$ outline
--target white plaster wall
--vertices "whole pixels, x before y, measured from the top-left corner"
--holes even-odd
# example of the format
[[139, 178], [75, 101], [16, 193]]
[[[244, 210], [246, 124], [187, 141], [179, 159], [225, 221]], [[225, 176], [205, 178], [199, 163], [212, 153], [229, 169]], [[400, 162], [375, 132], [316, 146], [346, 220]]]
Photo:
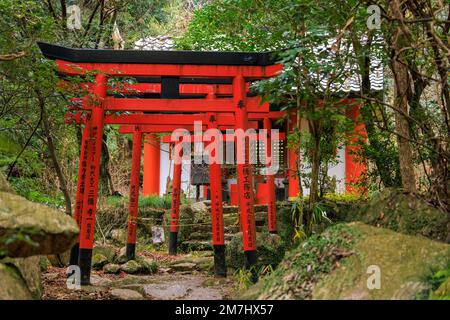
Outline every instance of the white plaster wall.
[[[345, 146], [337, 150], [337, 156], [336, 160], [339, 162], [335, 165], [330, 165], [328, 168], [328, 176], [332, 177], [336, 177], [336, 193], [345, 193]], [[307, 166], [301, 163], [301, 169], [303, 173], [310, 173], [311, 169], [310, 165]], [[310, 195], [310, 189], [306, 187], [302, 179], [303, 191], [305, 195]]]
[[[161, 143], [160, 166], [160, 196], [164, 195], [166, 191], [167, 180], [167, 176], [170, 175], [171, 180], [173, 180], [173, 162], [169, 156], [169, 144], [165, 143]], [[182, 191], [190, 198], [195, 197], [195, 187], [190, 186], [190, 171], [191, 167], [189, 162], [184, 161], [182, 166], [181, 187]]]
[[336, 192], [339, 193], [345, 193], [345, 147], [341, 147], [343, 148], [338, 148], [337, 152], [337, 156], [336, 160], [339, 162], [334, 166], [330, 166], [328, 170], [328, 175], [331, 177], [335, 176], [336, 180]]

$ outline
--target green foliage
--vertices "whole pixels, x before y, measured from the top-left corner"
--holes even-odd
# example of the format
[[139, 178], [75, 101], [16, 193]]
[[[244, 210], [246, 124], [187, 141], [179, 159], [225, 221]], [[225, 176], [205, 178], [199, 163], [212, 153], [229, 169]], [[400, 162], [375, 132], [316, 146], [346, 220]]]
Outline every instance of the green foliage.
[[401, 187], [401, 180], [399, 162], [399, 157], [393, 134], [391, 133], [394, 129], [394, 122], [384, 115], [384, 118], [388, 123], [385, 124], [388, 128], [391, 132], [377, 128], [374, 124], [382, 117], [378, 114], [386, 112], [383, 106], [375, 106], [368, 104], [361, 109], [362, 115], [370, 141], [370, 144], [360, 138], [356, 143], [360, 148], [359, 152], [355, 155], [360, 159], [365, 159], [376, 164], [373, 166], [369, 166], [364, 178], [362, 182], [366, 184], [366, 188], [378, 189], [379, 180], [385, 187]]
[[144, 197], [140, 197], [139, 200], [139, 207], [142, 208], [148, 207], [153, 208], [170, 209], [171, 207], [171, 197], [169, 196], [165, 196], [161, 197], [157, 196], [148, 196]]
[[[338, 253], [348, 252], [358, 235], [346, 225], [338, 224], [327, 229], [325, 233], [318, 235], [313, 235], [295, 249], [288, 252], [280, 265], [268, 276], [263, 279], [259, 287], [259, 296], [254, 298], [264, 299], [265, 296], [274, 297], [281, 299], [305, 299], [311, 297], [311, 293], [312, 285], [318, 281], [325, 275], [332, 271], [336, 264], [342, 257]], [[283, 289], [287, 283], [291, 289], [288, 293]]]
[[231, 51], [260, 51], [278, 47], [276, 44], [282, 37], [283, 30], [279, 23], [276, 10], [275, 9], [284, 5], [287, 1], [271, 0], [242, 0], [238, 1], [232, 0], [219, 0], [210, 3], [201, 9], [195, 12], [187, 32], [177, 41], [177, 45], [180, 49], [189, 50], [208, 50]]
[[44, 190], [41, 185], [36, 185], [36, 178], [31, 178], [22, 177], [18, 178], [11, 178], [10, 183], [14, 190], [20, 195], [29, 200], [33, 202], [41, 203], [55, 208], [64, 208], [64, 199], [61, 193], [57, 193], [52, 195], [46, 194], [47, 190]]
[[[165, 196], [161, 197], [154, 195], [150, 196], [140, 196], [138, 205], [140, 209], [150, 208], [157, 209], [171, 209], [171, 196]], [[110, 196], [106, 198], [106, 206], [111, 207], [122, 207], [127, 205], [129, 201], [129, 197], [117, 196]]]
[[[257, 258], [256, 269], [252, 271], [259, 271], [271, 265], [274, 269], [283, 258], [286, 248], [286, 246], [279, 235], [270, 234], [266, 232], [258, 233], [256, 238], [258, 250], [257, 251]], [[245, 259], [242, 242], [242, 233], [238, 233], [231, 239], [226, 248], [226, 252], [227, 266], [237, 270], [243, 268]]]
[[251, 287], [254, 283], [254, 279], [261, 279], [261, 278], [269, 275], [273, 272], [274, 268], [270, 265], [264, 266], [255, 269], [249, 269], [243, 268], [237, 269], [234, 273], [235, 282], [235, 286], [238, 291], [246, 290]]
[[348, 193], [344, 194], [332, 193], [328, 193], [324, 195], [324, 199], [335, 202], [350, 203], [357, 202], [361, 200], [363, 196], [364, 195], [360, 195]]
[[348, 208], [346, 212], [342, 212], [338, 219], [348, 221], [361, 221], [367, 224], [384, 227], [398, 232], [410, 235], [419, 235], [436, 240], [445, 241], [450, 233], [450, 226], [447, 213], [431, 205], [417, 195], [408, 194], [392, 189], [387, 189], [375, 195], [374, 195], [370, 201], [360, 206], [355, 206], [355, 208]]
[[429, 290], [434, 291], [438, 289], [443, 283], [449, 279], [450, 279], [450, 260], [448, 260], [447, 265], [445, 268], [435, 268], [437, 267], [430, 268], [429, 272], [424, 276], [424, 278], [425, 282], [429, 284], [431, 288]]

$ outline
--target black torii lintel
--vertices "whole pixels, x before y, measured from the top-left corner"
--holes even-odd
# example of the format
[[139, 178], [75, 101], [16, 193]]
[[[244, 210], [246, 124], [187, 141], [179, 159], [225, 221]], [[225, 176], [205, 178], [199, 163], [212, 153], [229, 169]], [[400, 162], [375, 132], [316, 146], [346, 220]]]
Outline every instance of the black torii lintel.
[[38, 42], [39, 47], [45, 57], [51, 59], [58, 59], [70, 62], [79, 63], [112, 63], [135, 64], [166, 64], [189, 65], [226, 65], [249, 66], [267, 66], [276, 64], [274, 52], [265, 52], [261, 53], [247, 52], [226, 52], [204, 51], [160, 51], [138, 50], [87, 49], [79, 49], [66, 47], [42, 42]]

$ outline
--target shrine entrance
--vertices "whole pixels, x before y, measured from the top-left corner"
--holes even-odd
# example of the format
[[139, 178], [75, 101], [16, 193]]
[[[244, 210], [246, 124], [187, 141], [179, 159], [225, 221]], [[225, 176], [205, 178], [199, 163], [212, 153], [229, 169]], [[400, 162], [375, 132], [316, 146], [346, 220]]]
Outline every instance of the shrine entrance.
[[[88, 93], [73, 101], [77, 106], [76, 110], [72, 109], [68, 117], [79, 123], [84, 123], [74, 217], [77, 221], [80, 229], [79, 243], [72, 249], [71, 262], [80, 266], [82, 286], [90, 283], [91, 264], [97, 203], [99, 172], [103, 130], [105, 125], [114, 124], [124, 125], [120, 132], [133, 134], [133, 154], [128, 225], [127, 256], [131, 260], [135, 254], [137, 207], [139, 191], [139, 175], [141, 156], [142, 133], [170, 132], [182, 128], [191, 133], [195, 121], [204, 120], [205, 130], [213, 128], [219, 130], [232, 129], [245, 131], [250, 128], [258, 128], [257, 120], [263, 120], [266, 128], [270, 128], [270, 108], [268, 103], [261, 103], [261, 98], [250, 93], [249, 88], [252, 82], [276, 76], [283, 66], [275, 63], [269, 53], [251, 53], [160, 51], [108, 50], [74, 49], [43, 43], [38, 43], [45, 57], [55, 60], [58, 71], [65, 75], [94, 76], [95, 80], [82, 86]], [[254, 212], [253, 169], [250, 159], [250, 139], [244, 136], [236, 145], [236, 156], [243, 158], [236, 164], [240, 219], [246, 267], [251, 268], [256, 262], [256, 237]], [[212, 221], [215, 273], [222, 276], [226, 274], [224, 251], [222, 212], [221, 171], [220, 163], [209, 164], [212, 205]], [[176, 164], [174, 169], [169, 250], [171, 254], [176, 254], [180, 192], [181, 164]], [[270, 200], [269, 219], [272, 231], [276, 233], [274, 189], [269, 187]], [[268, 185], [273, 184], [273, 178], [268, 177]], [[170, 141], [179, 146], [182, 141]], [[130, 78], [136, 79], [137, 83], [131, 83]]]

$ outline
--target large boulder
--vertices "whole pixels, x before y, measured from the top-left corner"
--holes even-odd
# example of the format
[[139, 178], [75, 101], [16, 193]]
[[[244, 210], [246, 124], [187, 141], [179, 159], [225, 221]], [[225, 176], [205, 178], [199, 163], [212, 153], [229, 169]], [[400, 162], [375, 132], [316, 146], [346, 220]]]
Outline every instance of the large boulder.
[[0, 192], [0, 251], [4, 256], [13, 257], [26, 257], [34, 255], [41, 255], [62, 253], [69, 249], [75, 242], [78, 234], [78, 227], [74, 219], [57, 210], [50, 208], [46, 206], [31, 202], [17, 195], [5, 192]]
[[41, 267], [42, 255], [60, 254], [66, 252], [72, 245], [76, 239], [78, 232], [78, 227], [74, 220], [63, 213], [45, 206], [30, 202], [14, 193], [0, 172], [0, 257], [4, 258], [0, 262], [0, 300], [9, 299], [40, 299], [42, 294], [41, 277]]
[[446, 242], [450, 242], [450, 222], [448, 214], [430, 204], [419, 196], [393, 189], [386, 189], [373, 197], [369, 202], [364, 205], [358, 204], [353, 204], [352, 207], [346, 206], [340, 212], [340, 218], [346, 221], [358, 221], [375, 226], [387, 228], [394, 231], [410, 235], [420, 235], [434, 240]]
[[[450, 245], [430, 240], [423, 237], [409, 236], [386, 229], [373, 227], [359, 222], [354, 222], [347, 224], [341, 224], [330, 227], [322, 234], [313, 236], [293, 250], [288, 253], [275, 271], [247, 291], [242, 298], [275, 299], [414, 299], [430, 289], [425, 277], [431, 268], [443, 268], [450, 258]], [[380, 287], [371, 287], [379, 273]]]
[[10, 186], [3, 174], [0, 174], [0, 192], [14, 193], [13, 189]]
[[10, 258], [3, 259], [0, 263], [0, 300], [15, 300], [40, 299], [42, 294], [42, 288], [40, 275], [41, 275], [39, 262], [40, 258], [38, 255], [33, 257], [12, 259]]
[[[280, 236], [276, 234], [271, 234], [267, 232], [257, 233], [257, 267], [259, 268], [269, 266], [276, 267], [283, 258], [285, 251], [285, 246], [282, 241]], [[227, 266], [236, 269], [244, 268], [245, 258], [243, 247], [242, 232], [235, 234], [229, 243], [226, 248], [226, 258]]]

